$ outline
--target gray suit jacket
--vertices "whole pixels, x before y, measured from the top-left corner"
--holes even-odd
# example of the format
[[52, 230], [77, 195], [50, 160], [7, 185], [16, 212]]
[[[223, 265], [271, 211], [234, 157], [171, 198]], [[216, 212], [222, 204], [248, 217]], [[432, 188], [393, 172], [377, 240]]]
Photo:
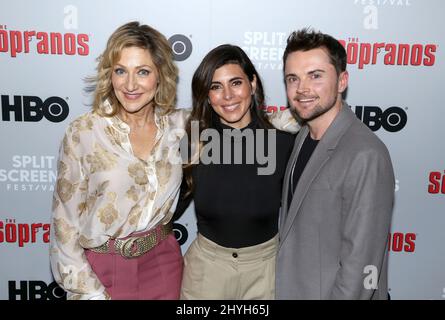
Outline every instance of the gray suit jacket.
[[279, 226], [280, 243], [277, 256], [276, 275], [276, 299], [387, 299], [387, 276], [388, 240], [394, 197], [394, 175], [389, 153], [385, 146], [372, 131], [359, 121], [349, 107], [344, 103], [341, 110], [317, 145], [300, 178], [289, 207], [288, 202], [290, 172], [309, 130], [307, 126], [303, 126], [296, 138], [294, 149], [290, 158], [285, 175]]

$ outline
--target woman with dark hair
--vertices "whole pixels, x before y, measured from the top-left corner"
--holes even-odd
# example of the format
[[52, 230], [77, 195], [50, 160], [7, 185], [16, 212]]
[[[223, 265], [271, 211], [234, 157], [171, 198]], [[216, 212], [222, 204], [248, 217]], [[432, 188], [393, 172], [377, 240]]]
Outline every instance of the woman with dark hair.
[[[197, 219], [198, 235], [184, 256], [184, 273], [181, 292], [181, 299], [274, 299], [275, 257], [278, 241], [277, 234], [282, 182], [287, 161], [293, 145], [294, 136], [274, 129], [262, 110], [264, 103], [263, 86], [259, 75], [249, 58], [241, 48], [227, 44], [216, 47], [207, 54], [195, 72], [192, 81], [193, 110], [186, 126], [189, 142], [189, 163], [184, 166], [184, 177], [181, 199], [175, 215], [181, 214], [193, 198]], [[191, 140], [197, 133], [201, 137], [198, 143]]]

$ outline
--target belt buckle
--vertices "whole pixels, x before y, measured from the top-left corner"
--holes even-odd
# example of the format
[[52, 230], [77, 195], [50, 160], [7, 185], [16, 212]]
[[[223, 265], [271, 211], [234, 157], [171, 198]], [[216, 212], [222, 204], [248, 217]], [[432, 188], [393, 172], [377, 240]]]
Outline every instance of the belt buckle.
[[139, 247], [137, 248], [136, 253], [132, 251], [134, 243], [135, 244], [137, 244], [138, 237], [132, 237], [122, 241], [122, 245], [118, 247], [118, 250], [121, 255], [126, 258], [132, 258], [137, 257], [144, 254], [140, 252]]
[[[157, 231], [141, 237], [131, 237], [127, 239], [123, 240], [115, 240], [115, 248], [118, 253], [122, 256], [126, 258], [135, 258], [140, 256], [144, 254], [150, 250], [166, 237], [171, 231], [167, 228], [165, 231], [163, 227], [159, 235]], [[136, 251], [133, 251], [133, 245], [137, 245]]]
[[[157, 244], [157, 236], [155, 232], [146, 236], [140, 237], [132, 237], [124, 241], [119, 251], [120, 251], [121, 255], [127, 258], [135, 258], [140, 256], [144, 254]], [[134, 245], [137, 245], [136, 252], [132, 250]]]

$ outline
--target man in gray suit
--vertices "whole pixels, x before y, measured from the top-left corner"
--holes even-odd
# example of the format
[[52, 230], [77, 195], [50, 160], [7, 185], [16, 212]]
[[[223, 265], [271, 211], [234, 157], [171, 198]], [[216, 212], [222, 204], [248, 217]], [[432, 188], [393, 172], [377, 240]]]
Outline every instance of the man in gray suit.
[[394, 196], [394, 173], [387, 148], [371, 130], [359, 121], [341, 97], [348, 85], [348, 74], [346, 70], [346, 52], [342, 45], [329, 35], [304, 29], [289, 36], [283, 58], [285, 82], [289, 104], [302, 126], [296, 138], [294, 148], [288, 164], [284, 182], [279, 228], [280, 241], [276, 269], [276, 299], [387, 299], [387, 277], [388, 241]]

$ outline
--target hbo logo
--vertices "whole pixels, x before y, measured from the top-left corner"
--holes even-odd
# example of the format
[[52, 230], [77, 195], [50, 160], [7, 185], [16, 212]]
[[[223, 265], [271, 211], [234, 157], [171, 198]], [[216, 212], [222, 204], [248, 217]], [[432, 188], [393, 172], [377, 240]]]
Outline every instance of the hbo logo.
[[175, 61], [183, 61], [187, 59], [191, 54], [193, 49], [192, 44], [189, 38], [181, 34], [176, 34], [172, 36], [168, 39], [168, 40], [171, 46], [173, 53], [173, 57]]
[[186, 228], [181, 224], [177, 223], [173, 223], [173, 228], [175, 236], [180, 246], [181, 245], [182, 245], [187, 241], [188, 237], [188, 232]]
[[387, 131], [392, 132], [396, 132], [402, 130], [405, 126], [407, 122], [407, 116], [406, 112], [402, 109], [398, 107], [391, 107], [382, 112], [381, 108], [374, 106], [355, 106], [355, 112], [356, 116], [373, 131], [377, 131], [382, 127]]
[[18, 297], [20, 301], [21, 300], [66, 300], [66, 294], [64, 290], [60, 288], [56, 282], [52, 282], [52, 283], [48, 285], [42, 281], [20, 281], [17, 285], [17, 281], [8, 281], [9, 296], [9, 300], [17, 300]]
[[38, 122], [44, 117], [51, 122], [60, 122], [66, 119], [69, 113], [69, 107], [67, 103], [64, 99], [55, 96], [47, 98], [45, 101], [36, 96], [13, 96], [13, 100], [12, 104], [8, 95], [1, 95], [2, 117], [2, 121], [11, 121], [11, 114], [13, 118], [13, 121]]

